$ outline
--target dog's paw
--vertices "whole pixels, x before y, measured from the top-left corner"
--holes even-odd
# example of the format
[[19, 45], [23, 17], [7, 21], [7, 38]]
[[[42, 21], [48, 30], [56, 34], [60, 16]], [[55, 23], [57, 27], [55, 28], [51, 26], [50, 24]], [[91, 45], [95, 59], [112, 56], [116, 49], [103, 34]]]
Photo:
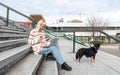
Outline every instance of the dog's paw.
[[83, 62], [79, 61], [80, 64]]
[[96, 61], [94, 60], [91, 62], [96, 63]]

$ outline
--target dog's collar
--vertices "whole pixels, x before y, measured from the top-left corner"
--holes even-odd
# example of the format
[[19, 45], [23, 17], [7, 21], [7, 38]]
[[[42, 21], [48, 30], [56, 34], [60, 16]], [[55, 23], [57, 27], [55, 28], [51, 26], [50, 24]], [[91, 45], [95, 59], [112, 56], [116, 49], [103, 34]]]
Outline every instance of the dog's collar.
[[98, 48], [94, 47], [96, 51], [96, 49]]

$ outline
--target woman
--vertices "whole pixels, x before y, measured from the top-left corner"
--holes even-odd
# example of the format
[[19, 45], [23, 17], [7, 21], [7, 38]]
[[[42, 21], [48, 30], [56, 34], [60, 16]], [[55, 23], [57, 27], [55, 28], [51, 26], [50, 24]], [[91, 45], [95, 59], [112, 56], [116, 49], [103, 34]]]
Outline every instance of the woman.
[[34, 54], [47, 54], [52, 53], [56, 60], [61, 66], [61, 68], [67, 71], [71, 71], [73, 69], [71, 67], [66, 64], [61, 55], [58, 48], [57, 49], [57, 45], [55, 46], [44, 47], [44, 46], [48, 46], [50, 43], [47, 41], [46, 40], [45, 36], [46, 38], [46, 34], [43, 30], [45, 26], [45, 21], [43, 17], [38, 21], [38, 22], [35, 29], [31, 30], [29, 37], [28, 42], [32, 47]]

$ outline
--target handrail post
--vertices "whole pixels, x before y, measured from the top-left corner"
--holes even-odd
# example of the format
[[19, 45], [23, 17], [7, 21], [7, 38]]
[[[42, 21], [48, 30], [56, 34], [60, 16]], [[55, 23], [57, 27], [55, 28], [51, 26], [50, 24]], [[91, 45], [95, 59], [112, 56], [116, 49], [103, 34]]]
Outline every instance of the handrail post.
[[73, 53], [75, 53], [75, 39], [76, 41], [75, 36], [75, 32], [73, 32]]
[[7, 8], [7, 13], [6, 17], [7, 15], [6, 22], [6, 26], [8, 26], [9, 14], [9, 8]]

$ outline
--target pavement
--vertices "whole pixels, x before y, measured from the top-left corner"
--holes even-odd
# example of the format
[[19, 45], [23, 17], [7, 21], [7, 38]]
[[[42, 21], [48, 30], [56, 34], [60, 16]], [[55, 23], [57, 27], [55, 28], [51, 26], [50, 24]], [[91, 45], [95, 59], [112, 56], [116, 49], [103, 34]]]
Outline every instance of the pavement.
[[[73, 42], [69, 40], [61, 39], [59, 41], [60, 48], [59, 46], [60, 50], [60, 51], [63, 57], [66, 62], [67, 63], [72, 67], [72, 71], [66, 71], [59, 68], [58, 71], [59, 69], [59, 75], [120, 75], [120, 58], [114, 55], [108, 54], [110, 53], [105, 53], [106, 50], [113, 51], [112, 54], [113, 52], [118, 53], [118, 52], [114, 51], [117, 49], [113, 50], [115, 49], [112, 49], [108, 48], [110, 49], [103, 48], [103, 47], [102, 45], [96, 56], [96, 62], [94, 63], [89, 60], [91, 59], [89, 59], [84, 56], [82, 57], [81, 62], [83, 63], [79, 63], [78, 60], [75, 59], [75, 53], [71, 52], [73, 51]], [[86, 47], [76, 43], [75, 48], [76, 52], [78, 49], [79, 48]], [[99, 51], [102, 50], [104, 51]], [[115, 54], [117, 55], [119, 54]]]
[[120, 44], [104, 44], [103, 46], [102, 44], [99, 50], [101, 50], [101, 51], [109, 53], [118, 57], [120, 57]]

